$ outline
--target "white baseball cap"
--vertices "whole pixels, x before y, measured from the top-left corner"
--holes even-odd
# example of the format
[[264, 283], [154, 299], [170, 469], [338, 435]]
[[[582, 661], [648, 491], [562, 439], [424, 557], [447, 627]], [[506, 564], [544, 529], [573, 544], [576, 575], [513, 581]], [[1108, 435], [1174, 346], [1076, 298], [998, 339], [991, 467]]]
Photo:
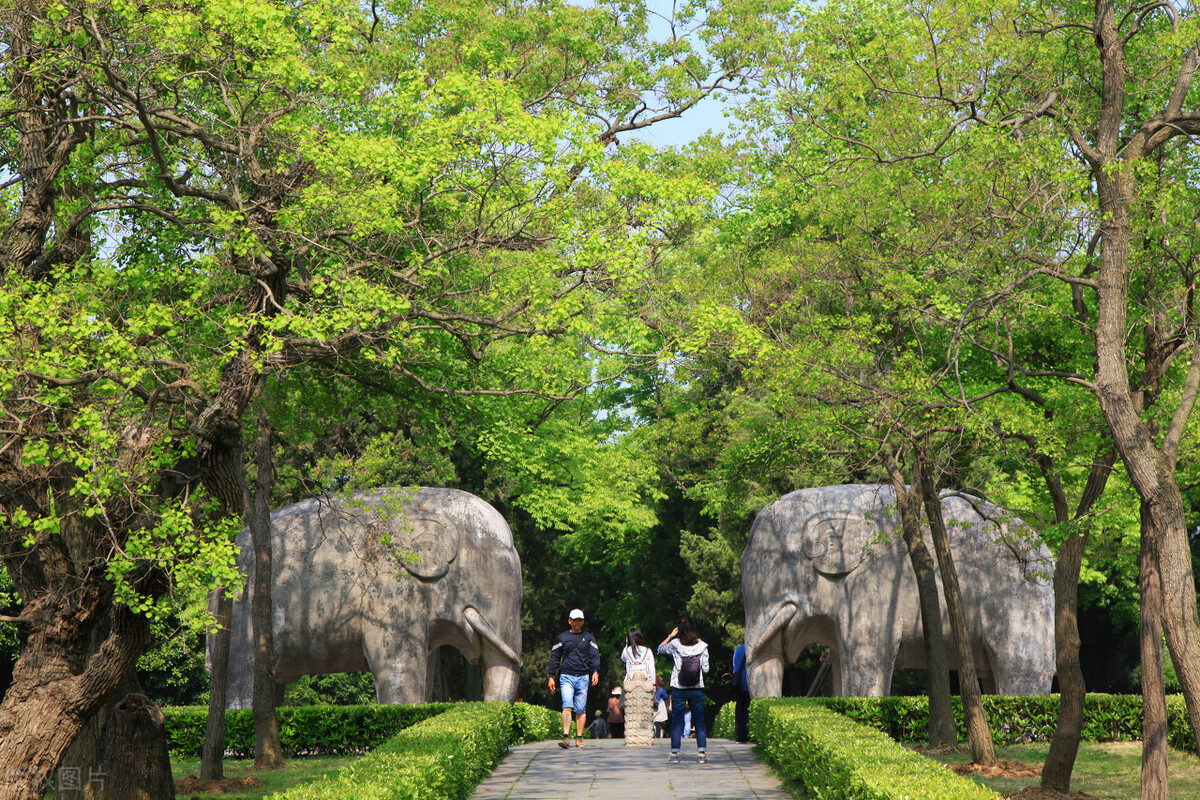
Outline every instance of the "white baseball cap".
[[585, 619], [584, 614], [580, 609], [576, 608], [571, 610], [568, 616], [569, 619]]

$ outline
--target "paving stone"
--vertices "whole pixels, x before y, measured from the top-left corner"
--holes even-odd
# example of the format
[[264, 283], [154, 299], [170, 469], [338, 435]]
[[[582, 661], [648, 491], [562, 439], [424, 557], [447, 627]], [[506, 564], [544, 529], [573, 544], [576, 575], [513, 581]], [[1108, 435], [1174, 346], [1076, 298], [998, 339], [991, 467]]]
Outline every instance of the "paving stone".
[[684, 743], [679, 764], [668, 764], [669, 741], [656, 739], [653, 746], [626, 747], [621, 739], [590, 740], [585, 747], [562, 750], [555, 741], [514, 746], [489, 777], [476, 788], [471, 800], [693, 800], [792, 800], [780, 783], [754, 756], [751, 745], [711, 737], [708, 741], [708, 764], [697, 763], [694, 739]]

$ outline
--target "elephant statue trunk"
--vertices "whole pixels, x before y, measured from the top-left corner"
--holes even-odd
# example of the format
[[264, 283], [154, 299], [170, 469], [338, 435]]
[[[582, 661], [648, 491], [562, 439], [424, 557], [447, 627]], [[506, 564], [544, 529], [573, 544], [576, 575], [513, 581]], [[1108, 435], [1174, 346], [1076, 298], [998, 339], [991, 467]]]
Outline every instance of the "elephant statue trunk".
[[469, 605], [464, 612], [465, 619], [482, 641], [480, 660], [483, 668], [483, 693], [485, 698], [514, 698], [517, 696], [522, 658], [508, 646], [474, 607]]

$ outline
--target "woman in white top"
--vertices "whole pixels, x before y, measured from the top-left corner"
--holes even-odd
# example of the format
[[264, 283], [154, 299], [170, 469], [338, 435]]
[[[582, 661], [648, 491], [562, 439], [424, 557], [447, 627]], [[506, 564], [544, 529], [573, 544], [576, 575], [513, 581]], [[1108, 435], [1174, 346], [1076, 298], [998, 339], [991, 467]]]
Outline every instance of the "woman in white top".
[[673, 655], [674, 664], [671, 676], [671, 747], [669, 763], [678, 763], [685, 710], [690, 711], [696, 735], [699, 763], [706, 762], [706, 725], [704, 715], [703, 673], [709, 671], [709, 656], [707, 644], [698, 636], [689, 618], [682, 617], [677, 626], [658, 648], [658, 653]]
[[645, 646], [642, 632], [635, 628], [627, 633], [627, 644], [620, 656], [627, 668], [623, 685], [625, 701], [625, 745], [653, 745], [654, 690], [655, 666], [653, 651]]

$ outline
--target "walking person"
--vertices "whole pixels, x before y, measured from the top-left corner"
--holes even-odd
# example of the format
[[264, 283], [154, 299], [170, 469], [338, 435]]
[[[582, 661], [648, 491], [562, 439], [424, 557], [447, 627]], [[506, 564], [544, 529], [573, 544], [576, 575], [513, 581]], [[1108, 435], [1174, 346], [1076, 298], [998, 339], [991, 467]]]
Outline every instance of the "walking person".
[[746, 744], [749, 740], [748, 721], [748, 710], [750, 699], [745, 654], [745, 644], [741, 643], [735, 648], [732, 661], [732, 679], [735, 698], [735, 737], [737, 742]]
[[655, 672], [654, 653], [644, 642], [644, 637], [640, 629], [634, 628], [627, 632], [627, 643], [620, 656], [627, 668], [623, 684], [625, 703], [625, 745], [653, 745]]
[[655, 707], [654, 716], [654, 738], [663, 738], [665, 730], [669, 723], [669, 697], [663, 685], [661, 677], [656, 676], [655, 683], [654, 703]]
[[607, 709], [607, 720], [611, 738], [625, 738], [625, 712], [624, 699], [621, 687], [614, 687], [608, 700]]
[[670, 680], [671, 692], [671, 748], [668, 763], [678, 763], [680, 747], [683, 736], [684, 711], [690, 712], [695, 729], [699, 763], [706, 763], [706, 725], [704, 714], [703, 674], [709, 671], [709, 657], [708, 646], [697, 634], [689, 617], [682, 617], [677, 625], [658, 647], [658, 654], [672, 655], [674, 662]]
[[609, 729], [607, 721], [603, 717], [601, 711], [597, 710], [595, 713], [595, 717], [591, 723], [587, 726], [588, 731], [592, 734], [593, 738], [598, 739], [608, 738], [609, 734]]
[[569, 738], [572, 718], [574, 716], [576, 730], [575, 747], [582, 747], [583, 732], [587, 715], [587, 695], [589, 683], [593, 686], [598, 685], [600, 660], [598, 646], [592, 634], [583, 631], [584, 613], [577, 608], [570, 611], [568, 619], [569, 630], [560, 633], [551, 649], [548, 685], [551, 692], [561, 689], [563, 734], [558, 746], [566, 749], [570, 744]]

